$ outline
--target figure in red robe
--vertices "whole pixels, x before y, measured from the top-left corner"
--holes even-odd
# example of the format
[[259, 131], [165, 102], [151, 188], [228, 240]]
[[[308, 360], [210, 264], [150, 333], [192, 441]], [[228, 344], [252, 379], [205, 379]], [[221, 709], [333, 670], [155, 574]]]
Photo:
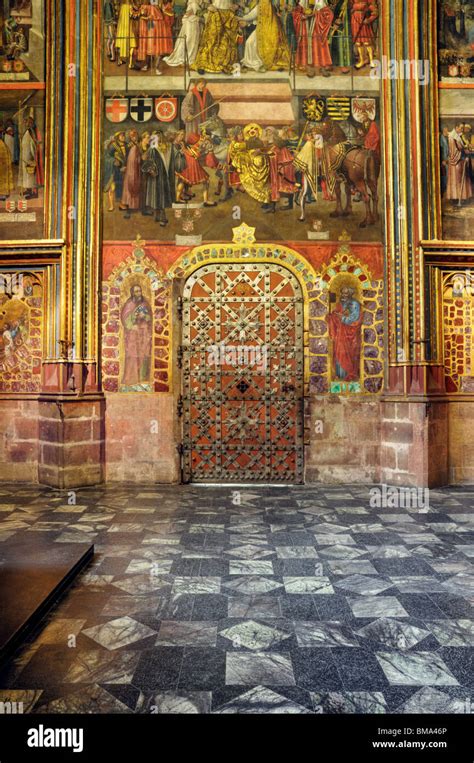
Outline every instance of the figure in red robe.
[[296, 174], [294, 164], [294, 158], [287, 145], [287, 142], [278, 135], [272, 135], [270, 144], [267, 150], [269, 158], [270, 168], [270, 186], [271, 194], [270, 203], [264, 206], [264, 212], [276, 212], [276, 204], [280, 199], [282, 195], [288, 197], [288, 204], [283, 209], [293, 209], [294, 196], [296, 189]]
[[121, 311], [121, 320], [123, 328], [124, 342], [124, 370], [122, 380], [123, 386], [130, 387], [145, 384], [150, 382], [152, 339], [152, 312], [149, 302], [144, 298], [140, 285], [134, 285], [130, 291], [130, 296]]
[[172, 28], [174, 19], [173, 4], [164, 0], [160, 0], [156, 3], [150, 3], [142, 5], [140, 11], [138, 38], [137, 61], [146, 63], [140, 70], [146, 71], [155, 64], [156, 75], [162, 75], [159, 66], [161, 59], [172, 52], [173, 46]]
[[320, 67], [320, 73], [324, 76], [329, 76], [329, 72], [332, 66], [332, 59], [329, 42], [329, 35], [334, 18], [334, 13], [325, 0], [315, 0], [313, 10], [309, 11], [306, 0], [300, 0], [292, 15], [297, 39], [296, 64], [298, 68], [313, 71], [316, 67]]
[[371, 67], [378, 65], [374, 62], [376, 46], [376, 25], [379, 15], [378, 0], [351, 0], [351, 27], [352, 39], [358, 58], [354, 68], [359, 69], [370, 63]]
[[329, 329], [329, 336], [332, 342], [333, 350], [334, 369], [336, 378], [345, 382], [358, 381], [360, 377], [361, 347], [361, 328], [363, 317], [360, 303], [354, 297], [354, 290], [344, 286], [341, 290], [340, 302], [326, 318]]
[[364, 146], [367, 150], [372, 151], [378, 160], [381, 161], [381, 142], [380, 133], [376, 123], [373, 121], [368, 120], [363, 124], [366, 131], [364, 141]]
[[203, 150], [208, 146], [208, 139], [206, 135], [189, 134], [185, 139], [184, 129], [177, 134], [175, 141], [178, 140], [179, 149], [185, 160], [185, 168], [176, 173], [177, 181], [177, 203], [182, 203], [188, 189], [199, 185], [203, 185], [203, 201], [205, 207], [212, 207], [216, 206], [216, 202], [209, 202], [209, 190], [210, 178], [208, 174], [201, 165], [200, 159], [203, 154], [208, 167], [212, 162], [207, 151]]

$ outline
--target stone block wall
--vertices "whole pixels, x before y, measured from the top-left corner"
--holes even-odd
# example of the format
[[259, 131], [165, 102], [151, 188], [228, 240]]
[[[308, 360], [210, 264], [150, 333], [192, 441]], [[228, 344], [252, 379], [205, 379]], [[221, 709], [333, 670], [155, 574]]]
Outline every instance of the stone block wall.
[[144, 394], [106, 394], [105, 431], [106, 435], [105, 446], [106, 480], [151, 483], [175, 483], [180, 481], [179, 458], [177, 447], [180, 438], [175, 428], [179, 426], [176, 420], [176, 401], [172, 394]]
[[2, 399], [0, 403], [0, 481], [37, 482], [38, 478], [38, 458], [39, 450], [38, 433], [39, 429], [38, 418], [38, 400]]
[[472, 435], [474, 410], [474, 401], [451, 401], [449, 405], [449, 481], [453, 484], [474, 484], [474, 440]]
[[427, 401], [422, 399], [418, 402], [392, 402], [382, 401], [381, 406], [381, 446], [380, 451], [381, 481], [393, 485], [438, 487], [450, 483], [448, 467], [449, 459], [449, 402]]
[[102, 399], [68, 400], [39, 399], [39, 453], [38, 474], [40, 482], [59, 489], [65, 489], [72, 487], [98, 484], [103, 480], [104, 448], [104, 403]]
[[309, 414], [306, 425], [309, 436], [309, 443], [306, 448], [306, 482], [341, 483], [370, 483], [379, 481], [380, 417], [380, 403], [377, 397], [361, 396], [312, 395], [309, 402]]

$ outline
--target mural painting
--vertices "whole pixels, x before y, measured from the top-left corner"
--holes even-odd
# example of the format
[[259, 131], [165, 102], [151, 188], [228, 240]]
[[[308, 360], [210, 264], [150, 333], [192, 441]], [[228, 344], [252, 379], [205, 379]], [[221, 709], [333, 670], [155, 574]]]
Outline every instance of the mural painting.
[[472, 228], [474, 217], [474, 113], [472, 105], [472, 88], [474, 84], [474, 0], [441, 0], [438, 7], [439, 37], [440, 111], [440, 150], [443, 238], [454, 240], [472, 240]]
[[376, 393], [381, 392], [383, 381], [384, 335], [383, 319], [384, 289], [382, 277], [376, 277], [354, 256], [349, 245], [343, 243], [337, 253], [322, 271], [310, 300], [310, 388], [312, 392], [323, 393], [330, 392], [335, 394]]
[[442, 81], [469, 81], [474, 75], [474, 0], [438, 0], [438, 38], [440, 73]]
[[[232, 102], [217, 101], [214, 95], [217, 87], [201, 79], [191, 84], [189, 92], [181, 101], [181, 118], [167, 124], [160, 123], [158, 115], [163, 102], [160, 98], [107, 99], [105, 112], [109, 114], [104, 149], [104, 233], [108, 240], [126, 240], [140, 233], [152, 239], [169, 240], [188, 234], [201, 237], [190, 242], [198, 245], [202, 240], [224, 240], [229, 237], [232, 224], [241, 219], [256, 227], [260, 238], [282, 240], [335, 239], [340, 231], [340, 218], [346, 218], [345, 224], [355, 240], [381, 240], [381, 224], [379, 204], [381, 159], [378, 114], [378, 98], [308, 96], [293, 100], [297, 114], [286, 104], [288, 114], [282, 121], [266, 122], [246, 121], [245, 114], [237, 114]], [[141, 127], [132, 121], [143, 108], [150, 109], [147, 124]], [[109, 120], [120, 107], [126, 116], [119, 128]]]
[[251, 77], [271, 74], [278, 78], [291, 71], [305, 77], [339, 75], [366, 76], [374, 64], [378, 50], [379, 0], [293, 0], [276, 3], [266, 0], [246, 2], [242, 0], [189, 0], [175, 3], [165, 0], [150, 3], [145, 0], [104, 0], [105, 74], [137, 78], [143, 76], [181, 77], [188, 69], [201, 73]]
[[42, 3], [37, 0], [7, 0], [0, 4], [0, 240], [42, 238], [44, 225], [44, 134], [45, 130], [44, 65], [44, 44]]
[[[377, 66], [380, 6], [377, 0], [325, 0], [273, 3], [268, 0], [247, 3], [224, 0], [151, 3], [130, 0], [104, 3], [104, 84], [103, 205], [104, 265], [109, 274], [104, 282], [104, 384], [106, 391], [155, 391], [168, 385], [169, 342], [156, 344], [170, 335], [146, 272], [133, 270], [131, 259], [115, 260], [122, 242], [146, 239], [147, 268], [165, 280], [178, 258], [206, 242], [280, 242], [316, 253], [342, 237], [355, 242], [381, 242], [383, 237], [379, 79], [373, 74]], [[381, 390], [381, 282], [365, 274], [363, 259], [319, 293], [317, 284], [309, 298], [319, 317], [311, 320], [311, 388], [312, 392], [373, 393]], [[319, 271], [339, 266], [330, 256]], [[159, 283], [160, 299], [166, 301], [166, 287]]]
[[139, 387], [146, 391], [150, 391], [150, 382], [153, 324], [153, 316], [149, 298], [144, 295], [144, 290], [149, 291], [148, 284], [142, 285], [143, 279], [134, 277], [125, 284], [125, 289], [129, 289], [129, 295], [122, 307], [120, 316], [122, 332], [123, 372], [121, 380], [121, 391], [135, 390]]
[[0, 392], [39, 392], [41, 380], [42, 336], [44, 315], [43, 310], [43, 290], [41, 281], [37, 275], [23, 274], [0, 273], [0, 364]]
[[363, 319], [360, 300], [357, 290], [357, 279], [348, 279], [343, 277], [343, 280], [339, 279], [339, 285], [331, 284], [330, 301], [332, 309], [328, 314], [327, 319], [332, 349], [332, 374], [334, 379], [349, 383], [358, 382], [360, 378], [361, 350], [361, 327]]
[[446, 386], [447, 391], [451, 393], [474, 393], [474, 352], [472, 331], [474, 324], [474, 292], [472, 280], [472, 274], [468, 271], [454, 271], [444, 275], [442, 308], [443, 316], [444, 344], [443, 343]]
[[103, 286], [103, 316], [102, 369], [104, 390], [108, 392], [152, 392], [169, 391], [169, 363], [170, 345], [168, 284], [160, 267], [145, 254], [145, 242], [138, 240], [133, 246], [131, 255], [114, 270]]

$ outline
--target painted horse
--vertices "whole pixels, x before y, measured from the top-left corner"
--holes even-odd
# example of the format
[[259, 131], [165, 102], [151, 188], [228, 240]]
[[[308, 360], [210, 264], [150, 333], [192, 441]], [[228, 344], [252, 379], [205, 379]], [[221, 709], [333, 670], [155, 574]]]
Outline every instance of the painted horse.
[[[336, 199], [336, 209], [331, 213], [331, 217], [344, 217], [352, 214], [352, 190], [359, 192], [365, 204], [366, 212], [365, 218], [359, 225], [360, 229], [377, 223], [379, 219], [378, 206], [378, 183], [381, 166], [379, 157], [372, 151], [363, 147], [354, 146], [349, 143], [344, 132], [338, 123], [327, 118], [315, 127], [314, 131], [322, 136], [324, 145], [326, 170], [328, 174], [334, 173], [334, 188]], [[345, 187], [346, 203], [343, 209], [341, 187], [343, 183]], [[302, 212], [304, 216], [304, 201], [302, 201]]]

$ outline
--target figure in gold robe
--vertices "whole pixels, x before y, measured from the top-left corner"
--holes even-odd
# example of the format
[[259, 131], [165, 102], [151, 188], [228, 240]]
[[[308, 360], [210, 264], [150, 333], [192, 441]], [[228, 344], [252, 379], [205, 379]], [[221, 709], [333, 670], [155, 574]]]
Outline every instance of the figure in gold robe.
[[285, 38], [281, 22], [274, 8], [271, 0], [259, 0], [256, 6], [241, 18], [241, 23], [248, 24], [256, 23], [256, 27], [246, 41], [244, 55], [241, 64], [246, 68], [258, 71], [281, 70], [289, 70], [290, 60], [290, 53], [288, 44]]
[[115, 47], [118, 55], [118, 66], [128, 62], [131, 68], [133, 64], [133, 57], [138, 44], [136, 30], [135, 26], [140, 16], [140, 11], [132, 0], [124, 0], [120, 9], [117, 26]]
[[204, 28], [201, 38], [197, 55], [194, 63], [191, 68], [202, 73], [206, 72], [217, 73], [222, 72], [232, 74], [234, 65], [238, 62], [238, 41], [240, 33], [239, 22], [234, 10], [232, 0], [213, 0], [208, 9]]
[[262, 139], [263, 131], [259, 125], [253, 123], [246, 126], [243, 131], [244, 142], [232, 142], [230, 149], [230, 160], [232, 165], [239, 177], [241, 185], [250, 196], [265, 205], [269, 205], [271, 198], [270, 175], [270, 160]]
[[3, 140], [0, 138], [0, 198], [3, 199], [7, 198], [11, 193], [14, 187], [12, 165], [12, 157], [9, 149]]

